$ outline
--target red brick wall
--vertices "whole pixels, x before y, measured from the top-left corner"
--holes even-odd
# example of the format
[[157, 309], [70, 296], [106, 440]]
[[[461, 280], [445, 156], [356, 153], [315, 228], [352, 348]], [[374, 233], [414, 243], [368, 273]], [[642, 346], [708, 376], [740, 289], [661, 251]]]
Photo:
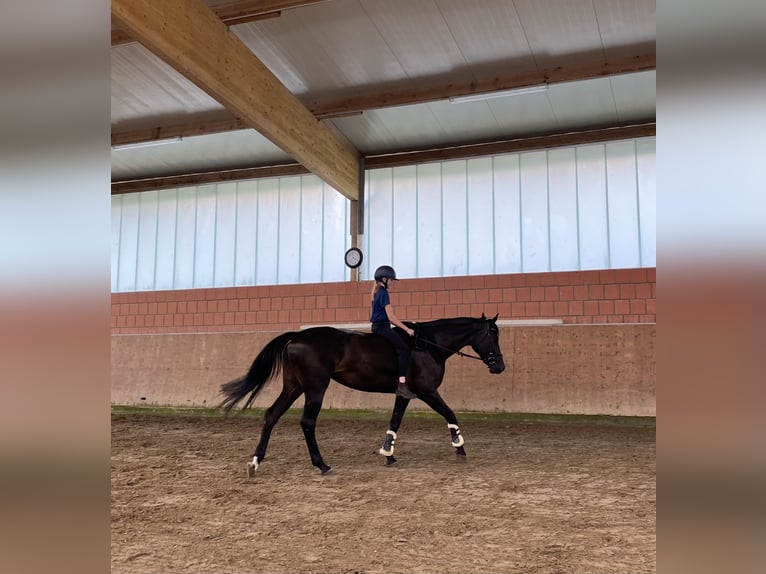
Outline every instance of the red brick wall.
[[[500, 315], [500, 319], [560, 318], [566, 323], [656, 323], [656, 268], [494, 275], [402, 280], [392, 289], [392, 303], [398, 316], [407, 320], [419, 321], [460, 316]], [[371, 281], [315, 284], [197, 289], [112, 294], [111, 328], [113, 334], [138, 333], [172, 333], [242, 331], [272, 331], [294, 329], [307, 324], [368, 322]]]

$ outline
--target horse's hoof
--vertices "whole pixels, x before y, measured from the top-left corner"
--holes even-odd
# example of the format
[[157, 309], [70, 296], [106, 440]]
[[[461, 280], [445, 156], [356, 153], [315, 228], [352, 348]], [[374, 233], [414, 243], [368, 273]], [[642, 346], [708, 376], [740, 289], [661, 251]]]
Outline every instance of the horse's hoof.
[[464, 453], [456, 453], [456, 459], [458, 462], [463, 463], [467, 462], [467, 455]]
[[250, 461], [247, 465], [247, 469], [248, 477], [252, 479], [255, 475], [256, 469], [257, 467], [251, 462]]
[[388, 467], [397, 467], [398, 465], [398, 461], [392, 456], [387, 456], [385, 466]]
[[332, 473], [333, 471], [331, 467], [326, 467], [321, 469], [321, 475], [324, 476]]

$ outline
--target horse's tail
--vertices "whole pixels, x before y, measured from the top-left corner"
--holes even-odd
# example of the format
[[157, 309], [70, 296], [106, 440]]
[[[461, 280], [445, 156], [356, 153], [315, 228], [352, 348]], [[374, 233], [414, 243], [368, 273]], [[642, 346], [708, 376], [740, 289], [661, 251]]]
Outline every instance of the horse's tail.
[[287, 332], [271, 340], [255, 358], [247, 374], [243, 376], [221, 385], [220, 393], [225, 397], [219, 406], [227, 413], [249, 393], [250, 395], [242, 408], [246, 409], [251, 405], [260, 391], [270, 379], [277, 377], [283, 368], [286, 346], [294, 336], [296, 332]]

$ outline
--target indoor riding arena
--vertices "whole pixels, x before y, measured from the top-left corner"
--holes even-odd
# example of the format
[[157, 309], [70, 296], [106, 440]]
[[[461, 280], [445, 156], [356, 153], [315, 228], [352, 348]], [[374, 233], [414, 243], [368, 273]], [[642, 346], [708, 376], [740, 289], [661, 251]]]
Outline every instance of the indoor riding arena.
[[[461, 574], [656, 573], [656, 483], [655, 2], [509, 2], [324, 0], [308, 2], [112, 0], [111, 563], [113, 574], [195, 573], [332, 574]], [[391, 266], [389, 311], [413, 328], [407, 381], [420, 398], [396, 399], [395, 348], [369, 328], [376, 269]], [[223, 384], [258, 376], [265, 382], [248, 409], [221, 410]], [[254, 456], [266, 421], [284, 404], [283, 385], [305, 388], [273, 428], [265, 455]], [[301, 332], [358, 342], [337, 352], [312, 349]], [[445, 338], [452, 324], [478, 325], [474, 331]], [[385, 382], [384, 389], [357, 381], [363, 372]], [[257, 359], [262, 354], [284, 361], [277, 370]], [[400, 425], [391, 422], [395, 406], [407, 406]], [[378, 452], [395, 435], [394, 455]], [[285, 346], [267, 354], [276, 338]]]

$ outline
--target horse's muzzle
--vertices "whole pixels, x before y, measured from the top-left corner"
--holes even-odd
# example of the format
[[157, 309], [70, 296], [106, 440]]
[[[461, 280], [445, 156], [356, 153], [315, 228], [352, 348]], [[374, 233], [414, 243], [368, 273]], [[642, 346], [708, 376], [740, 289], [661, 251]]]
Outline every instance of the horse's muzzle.
[[498, 374], [504, 371], [505, 367], [502, 355], [501, 353], [495, 354], [491, 352], [482, 360], [488, 366], [490, 373], [494, 374]]

